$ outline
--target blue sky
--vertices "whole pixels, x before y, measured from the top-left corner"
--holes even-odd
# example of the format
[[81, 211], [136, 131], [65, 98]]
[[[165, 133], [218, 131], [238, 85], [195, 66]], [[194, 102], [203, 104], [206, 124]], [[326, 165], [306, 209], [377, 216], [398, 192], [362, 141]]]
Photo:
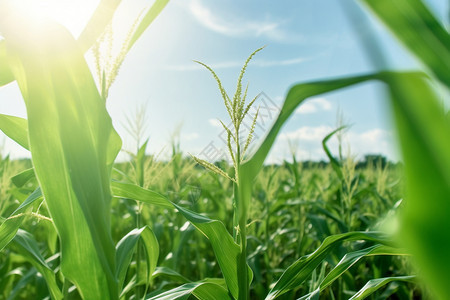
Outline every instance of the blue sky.
[[[390, 68], [405, 69], [420, 68], [420, 64], [397, 42], [381, 24], [363, 10], [365, 22], [351, 23], [345, 9], [358, 7], [351, 1], [324, 0], [304, 1], [259, 1], [253, 0], [239, 1], [172, 0], [129, 53], [111, 90], [107, 105], [117, 130], [124, 140], [124, 149], [133, 150], [134, 141], [125, 129], [126, 117], [132, 118], [135, 111], [142, 106], [146, 107], [146, 135], [150, 138], [149, 151], [153, 153], [170, 152], [170, 136], [180, 127], [179, 138], [182, 150], [198, 155], [212, 142], [217, 148], [225, 148], [220, 138], [221, 129], [217, 125], [217, 118], [228, 124], [228, 118], [215, 82], [208, 71], [192, 61], [198, 60], [210, 65], [220, 77], [229, 94], [233, 93], [241, 66], [249, 54], [261, 46], [266, 46], [250, 63], [243, 82], [250, 82], [249, 93], [250, 98], [262, 92], [276, 104], [280, 106], [288, 90], [294, 83], [373, 71], [379, 67], [371, 64], [355, 31], [355, 27], [364, 32], [363, 37], [371, 38], [369, 31], [379, 40]], [[326, 94], [308, 101], [291, 118], [285, 126], [269, 158], [273, 162], [279, 162], [289, 155], [288, 140], [296, 144], [299, 159], [318, 159], [325, 158], [320, 143], [325, 135], [337, 127], [338, 110], [347, 124], [353, 125], [346, 133], [344, 147], [360, 157], [366, 153], [381, 153], [392, 159], [398, 159], [387, 103], [380, 85], [371, 83], [335, 93]], [[59, 19], [76, 37], [98, 1], [87, 1], [73, 16], [73, 2], [60, 1]], [[27, 114], [16, 84], [11, 84], [0, 89], [0, 113], [23, 116]], [[140, 0], [123, 4], [116, 23], [119, 42], [121, 32], [149, 2]], [[443, 0], [426, 1], [442, 21], [448, 16], [448, 2]], [[16, 157], [27, 156], [26, 152], [6, 138], [0, 137], [4, 142], [3, 152]], [[335, 139], [331, 144], [334, 150], [337, 144]], [[265, 129], [261, 128], [258, 136], [263, 135]]]

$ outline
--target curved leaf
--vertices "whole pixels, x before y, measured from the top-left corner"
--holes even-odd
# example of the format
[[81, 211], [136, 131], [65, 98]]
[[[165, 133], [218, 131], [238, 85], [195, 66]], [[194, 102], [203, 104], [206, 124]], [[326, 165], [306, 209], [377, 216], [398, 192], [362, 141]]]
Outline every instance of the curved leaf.
[[392, 100], [404, 163], [406, 193], [404, 210], [401, 215], [399, 236], [413, 256], [421, 271], [423, 278], [434, 291], [436, 299], [447, 299], [449, 282], [447, 274], [450, 267], [450, 225], [449, 219], [450, 205], [450, 125], [443, 111], [438, 97], [424, 78], [406, 74], [398, 74], [388, 81], [391, 90]]
[[142, 20], [140, 22], [133, 34], [128, 45], [128, 52], [136, 42], [148, 27], [156, 18], [161, 12], [170, 0], [155, 0], [155, 1], [152, 6], [146, 13]]
[[61, 241], [61, 269], [63, 274], [76, 285], [83, 298], [95, 298], [116, 299], [118, 295], [117, 282], [115, 278], [115, 251], [110, 230], [110, 164], [120, 148], [117, 135], [114, 130], [104, 102], [99, 94], [86, 62], [76, 42], [64, 28], [50, 21], [33, 23], [32, 19], [24, 19], [19, 11], [10, 11], [10, 17], [0, 22], [8, 53], [13, 53], [13, 72], [23, 95], [27, 109], [29, 142], [34, 169]]
[[352, 266], [356, 263], [362, 258], [369, 256], [382, 255], [408, 255], [406, 251], [402, 249], [395, 248], [383, 245], [376, 245], [368, 248], [352, 252], [346, 254], [336, 266], [329, 272], [320, 285], [320, 290], [322, 291], [330, 285], [346, 271]]
[[349, 299], [350, 300], [360, 300], [364, 299], [369, 296], [377, 290], [387, 284], [394, 281], [399, 281], [410, 282], [412, 281], [417, 277], [413, 276], [400, 276], [396, 277], [390, 277], [374, 279], [368, 281], [364, 287]]
[[156, 296], [150, 298], [147, 300], [175, 300], [188, 299], [193, 294], [197, 299], [202, 300], [229, 300], [230, 298], [228, 294], [226, 289], [219, 285], [214, 283], [204, 282], [199, 282], [195, 283], [188, 283], [181, 286], [160, 294]]
[[156, 267], [156, 268], [152, 276], [153, 278], [160, 277], [164, 277], [171, 278], [173, 283], [174, 281], [177, 283], [187, 283], [191, 282], [191, 281], [177, 272], [167, 267]]
[[326, 154], [330, 161], [330, 163], [333, 169], [338, 176], [339, 179], [341, 180], [345, 179], [342, 172], [341, 165], [331, 153], [327, 145], [328, 140], [338, 132], [346, 128], [344, 127], [346, 126], [342, 126], [333, 131], [326, 136], [322, 141], [322, 146]]
[[103, 33], [108, 25], [110, 24], [117, 9], [121, 2], [121, 0], [102, 0], [98, 5], [93, 15], [84, 29], [80, 35], [77, 41], [81, 51], [84, 53], [92, 47]]
[[27, 212], [31, 204], [38, 200], [42, 198], [42, 194], [40, 189], [38, 188], [11, 214], [9, 218], [8, 218], [1, 224], [0, 229], [0, 251], [4, 249], [4, 247], [8, 245], [15, 236], [25, 216], [24, 214]]
[[0, 129], [3, 133], [16, 142], [24, 148], [29, 150], [28, 139], [28, 125], [27, 120], [22, 118], [8, 115], [0, 114]]
[[[116, 182], [111, 182], [112, 190], [115, 197], [121, 197], [164, 207], [170, 206], [176, 208], [187, 220], [210, 240], [213, 250], [224, 277], [228, 288], [233, 297], [238, 298], [238, 275], [237, 262], [240, 251], [239, 245], [235, 243], [232, 237], [228, 232], [223, 223], [217, 220], [213, 220], [201, 215], [188, 210], [171, 202], [166, 198], [159, 194], [136, 185]], [[248, 276], [250, 283], [253, 275], [250, 267], [248, 267], [249, 276]]]
[[385, 244], [389, 243], [389, 241], [384, 234], [377, 232], [351, 232], [342, 234], [330, 236], [325, 239], [318, 249], [315, 250], [312, 254], [302, 257], [286, 269], [269, 293], [265, 299], [267, 300], [274, 299], [283, 294], [291, 290], [296, 288], [308, 278], [313, 271], [328, 255], [337, 245], [344, 241], [351, 241], [362, 240], [375, 242]]
[[14, 81], [14, 77], [11, 71], [9, 64], [9, 60], [6, 49], [4, 40], [0, 40], [0, 87], [5, 85], [13, 81]]
[[25, 170], [18, 174], [12, 177], [11, 180], [16, 187], [21, 187], [30, 180], [35, 177], [34, 169], [32, 168]]
[[43, 275], [48, 286], [50, 294], [52, 299], [63, 299], [63, 296], [56, 282], [55, 274], [51, 268], [47, 264], [39, 251], [38, 246], [32, 235], [27, 232], [23, 230], [19, 230], [14, 238], [14, 244], [18, 247], [20, 254], [27, 258], [32, 265]]
[[448, 32], [432, 14], [422, 1], [418, 0], [397, 0], [394, 2], [390, 0], [363, 0], [372, 10], [389, 28], [396, 36], [403, 43], [428, 67], [441, 82], [450, 87], [450, 36]]
[[119, 283], [119, 287], [121, 289], [125, 280], [126, 272], [130, 264], [138, 243], [138, 239], [142, 239], [147, 255], [147, 284], [149, 284], [154, 272], [155, 271], [159, 255], [159, 244], [152, 230], [147, 225], [139, 229], [134, 229], [119, 241], [116, 247], [116, 274]]

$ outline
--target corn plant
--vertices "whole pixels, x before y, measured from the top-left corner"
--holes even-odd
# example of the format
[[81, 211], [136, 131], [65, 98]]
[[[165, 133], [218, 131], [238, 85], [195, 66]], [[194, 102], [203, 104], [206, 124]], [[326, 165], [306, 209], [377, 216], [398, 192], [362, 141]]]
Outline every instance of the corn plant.
[[[347, 216], [339, 233], [322, 238], [322, 243], [310, 254], [299, 257], [270, 283], [264, 299], [275, 299], [295, 292], [301, 287], [309, 285], [308, 291], [301, 299], [319, 299], [335, 281], [339, 281], [350, 267], [369, 257], [384, 255], [395, 256], [414, 255], [421, 277], [425, 278], [437, 298], [446, 298], [449, 243], [448, 227], [450, 162], [448, 153], [450, 125], [438, 102], [430, 82], [438, 81], [449, 88], [450, 39], [448, 33], [419, 0], [399, 0], [394, 4], [387, 0], [363, 0], [423, 62], [429, 74], [385, 71], [372, 74], [295, 84], [288, 92], [280, 113], [267, 135], [253, 153], [244, 156], [249, 139], [241, 146], [236, 129], [250, 104], [245, 106], [246, 91], [243, 97], [241, 81], [249, 59], [240, 73], [236, 95], [230, 100], [215, 75], [235, 132], [228, 131], [230, 152], [233, 156], [233, 173], [198, 160], [201, 164], [231, 180], [234, 188], [233, 226], [229, 231], [222, 221], [194, 212], [172, 198], [152, 190], [116, 170], [122, 181], [111, 180], [113, 161], [120, 148], [120, 139], [115, 132], [105, 106], [110, 77], [100, 72], [102, 85], [98, 89], [83, 59], [83, 53], [93, 46], [112, 18], [119, 2], [103, 1], [77, 42], [63, 28], [51, 23], [32, 23], [2, 1], [0, 12], [0, 31], [5, 39], [0, 41], [0, 85], [17, 80], [26, 104], [28, 120], [0, 114], [0, 128], [4, 133], [31, 152], [33, 167], [13, 177], [13, 183], [19, 187], [35, 176], [39, 185], [0, 226], [0, 249], [13, 248], [35, 267], [25, 277], [36, 277], [36, 270], [43, 276], [51, 299], [58, 299], [80, 296], [85, 299], [116, 299], [128, 297], [133, 288], [140, 285], [145, 287], [134, 291], [148, 299], [185, 299], [192, 295], [199, 299], [249, 299], [254, 274], [248, 264], [255, 261], [248, 254], [249, 237], [246, 232], [253, 224], [249, 213], [255, 205], [254, 187], [258, 174], [264, 171], [264, 162], [280, 130], [298, 106], [308, 98], [371, 80], [383, 81], [389, 89], [405, 163], [407, 198], [402, 218], [403, 248], [398, 248], [392, 237], [377, 231], [352, 231], [352, 223]], [[172, 212], [176, 211], [209, 240], [223, 278], [206, 278], [194, 282], [166, 268], [155, 268], [159, 253], [156, 237], [148, 226], [133, 229], [115, 245], [111, 234], [110, 208], [112, 199], [123, 201], [133, 200]], [[19, 228], [35, 203], [43, 201], [49, 215], [48, 220], [59, 236], [56, 255], [45, 260], [33, 235]], [[390, 282], [416, 281], [415, 276], [406, 274], [372, 279], [350, 298], [362, 300]], [[127, 52], [167, 2], [158, 0], [133, 31], [125, 48]], [[168, 290], [160, 290], [146, 294], [153, 275], [168, 276], [183, 284]], [[338, 257], [337, 262], [328, 267], [326, 258], [345, 242], [357, 241], [359, 247]], [[145, 249], [145, 277], [131, 264], [139, 239]], [[336, 177], [352, 181], [353, 172], [343, 173], [342, 165], [328, 152]], [[352, 200], [352, 183], [338, 188]], [[143, 158], [135, 161], [136, 175], [142, 166]], [[136, 158], [143, 156], [144, 147], [139, 149]], [[302, 174], [293, 172], [297, 183]], [[140, 264], [143, 253], [137, 256], [136, 264]], [[339, 223], [329, 211], [327, 216]], [[134, 268], [135, 275], [127, 274]]]
[[[118, 299], [122, 291], [125, 276], [137, 239], [141, 238], [148, 249], [148, 281], [155, 266], [156, 238], [147, 226], [132, 231], [115, 246], [111, 237], [110, 224], [110, 205], [112, 197], [110, 187], [112, 164], [121, 147], [121, 141], [114, 129], [105, 107], [106, 95], [105, 88], [98, 89], [83, 56], [84, 52], [91, 48], [111, 21], [119, 1], [102, 1], [80, 37], [77, 41], [61, 26], [49, 20], [26, 17], [23, 6], [17, 5], [12, 1], [2, 1], [0, 30], [4, 38], [1, 42], [1, 85], [16, 80], [21, 90], [27, 109], [27, 120], [2, 115], [2, 130], [31, 152], [33, 171], [39, 183], [39, 187], [1, 226], [1, 250], [13, 239], [39, 272], [45, 277], [51, 297], [58, 300], [69, 295], [73, 283], [80, 296], [86, 299]], [[64, 277], [62, 290], [58, 284], [51, 268], [42, 257], [31, 235], [18, 228], [30, 204], [43, 197], [58, 235], [61, 272]], [[168, 1], [156, 1], [133, 31], [124, 52], [128, 51]]]

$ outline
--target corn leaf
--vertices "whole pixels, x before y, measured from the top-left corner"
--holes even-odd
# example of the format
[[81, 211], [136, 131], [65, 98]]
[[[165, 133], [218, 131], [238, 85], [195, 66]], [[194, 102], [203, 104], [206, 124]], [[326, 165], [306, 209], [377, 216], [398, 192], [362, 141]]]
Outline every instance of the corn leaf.
[[384, 234], [377, 232], [350, 232], [346, 233], [327, 237], [323, 242], [318, 249], [315, 250], [312, 254], [302, 257], [286, 269], [269, 293], [265, 299], [267, 300], [274, 299], [287, 292], [298, 287], [310, 276], [313, 271], [329, 254], [335, 247], [344, 241], [350, 241], [363, 240], [386, 244], [390, 242]]
[[35, 178], [35, 176], [34, 169], [32, 168], [25, 170], [16, 175], [11, 178], [12, 183], [17, 187], [22, 187], [27, 182], [33, 178]]
[[320, 285], [320, 290], [322, 291], [330, 285], [352, 266], [356, 263], [361, 259], [365, 257], [379, 255], [409, 255], [404, 249], [400, 249], [384, 245], [377, 245], [360, 250], [352, 252], [346, 254], [336, 266], [329, 272]]
[[448, 288], [449, 282], [447, 273], [450, 268], [450, 226], [449, 218], [450, 206], [450, 124], [428, 82], [422, 77], [404, 74], [390, 79], [390, 85], [395, 118], [399, 134], [402, 153], [404, 158], [406, 183], [405, 207], [402, 215], [400, 236], [413, 255], [421, 271], [421, 276], [434, 290], [436, 298], [444, 299], [448, 298]]
[[333, 156], [327, 145], [327, 143], [331, 137], [335, 135], [338, 132], [344, 129], [346, 127], [340, 127], [330, 133], [324, 138], [322, 142], [322, 146], [326, 154], [330, 161], [330, 164], [340, 180], [343, 180], [344, 178], [342, 171], [340, 162]]
[[450, 87], [450, 36], [446, 29], [439, 23], [422, 1], [418, 0], [397, 0], [394, 2], [390, 0], [363, 0], [372, 10], [388, 27], [396, 36], [403, 43], [418, 57], [441, 82]]
[[0, 130], [7, 136], [16, 142], [24, 148], [29, 150], [28, 139], [28, 130], [27, 126], [28, 126], [27, 120], [22, 118], [8, 115], [0, 114]]
[[14, 238], [14, 243], [18, 249], [18, 252], [28, 260], [44, 277], [47, 283], [50, 294], [52, 299], [63, 299], [63, 296], [56, 282], [55, 275], [52, 269], [47, 264], [39, 251], [37, 243], [31, 234], [23, 230], [19, 230]]
[[115, 276], [115, 250], [110, 231], [110, 166], [120, 147], [120, 141], [113, 128], [104, 103], [97, 90], [93, 79], [76, 42], [66, 30], [50, 21], [34, 23], [31, 19], [23, 19], [20, 12], [11, 12], [12, 17], [2, 21], [0, 25], [4, 36], [8, 53], [14, 53], [12, 70], [22, 92], [27, 107], [29, 143], [35, 172], [61, 241], [61, 268], [64, 275], [76, 285], [81, 295], [87, 299], [117, 299], [117, 282]]
[[152, 230], [147, 225], [139, 229], [134, 229], [119, 241], [116, 247], [116, 273], [119, 283], [119, 287], [121, 289], [125, 280], [126, 272], [130, 264], [138, 243], [138, 239], [142, 239], [147, 255], [147, 284], [149, 284], [156, 267], [159, 255], [159, 244]]
[[15, 80], [10, 68], [8, 56], [7, 54], [4, 40], [0, 40], [0, 87], [5, 85]]
[[156, 268], [152, 276], [154, 278], [158, 277], [169, 278], [171, 279], [171, 282], [186, 283], [192, 282], [191, 281], [174, 270], [167, 267], [156, 267]]
[[359, 291], [348, 300], [360, 300], [364, 299], [372, 294], [380, 288], [389, 283], [395, 281], [399, 281], [410, 282], [414, 280], [416, 276], [400, 276], [396, 277], [389, 277], [373, 279], [366, 283], [366, 285]]
[[[168, 199], [161, 195], [152, 191], [144, 189], [136, 185], [116, 182], [112, 182], [112, 190], [115, 197], [120, 197], [143, 202], [164, 207], [170, 206], [177, 209], [188, 221], [208, 238], [212, 246], [217, 260], [225, 279], [228, 288], [231, 294], [238, 299], [238, 291], [237, 266], [236, 262], [239, 256], [240, 250], [239, 246], [235, 243], [232, 237], [228, 232], [223, 223], [217, 220], [213, 220], [186, 209], [169, 201]], [[249, 266], [248, 268], [249, 278], [250, 283], [253, 275]]]
[[148, 27], [156, 18], [161, 12], [167, 4], [168, 4], [169, 0], [155, 0], [155, 1], [151, 7], [146, 13], [140, 22], [133, 34], [128, 45], [128, 52], [132, 47], [145, 31]]
[[117, 9], [121, 2], [121, 0], [102, 0], [98, 5], [93, 15], [84, 29], [80, 35], [77, 41], [81, 51], [84, 53], [92, 47], [103, 33], [108, 25], [110, 24]]
[[201, 300], [229, 300], [230, 298], [228, 295], [227, 290], [221, 286], [217, 284], [208, 282], [200, 282], [196, 283], [187, 283], [181, 286], [160, 294], [156, 296], [150, 298], [147, 300], [183, 300], [188, 299], [192, 295]]
[[42, 194], [40, 189], [38, 188], [10, 215], [10, 217], [5, 220], [0, 226], [0, 251], [4, 249], [4, 247], [8, 245], [15, 236], [24, 218], [26, 213], [29, 209], [32, 203], [42, 198]]
[[145, 189], [133, 184], [114, 181], [111, 182], [111, 187], [114, 197], [123, 198], [142, 202], [162, 207], [173, 209], [173, 205], [171, 203], [167, 198], [160, 194], [150, 190]]

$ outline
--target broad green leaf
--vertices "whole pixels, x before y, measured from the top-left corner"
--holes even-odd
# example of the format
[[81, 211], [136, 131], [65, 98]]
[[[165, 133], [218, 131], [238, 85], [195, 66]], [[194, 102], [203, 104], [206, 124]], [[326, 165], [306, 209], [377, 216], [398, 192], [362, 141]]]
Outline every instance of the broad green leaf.
[[134, 200], [154, 205], [167, 208], [173, 209], [173, 205], [167, 198], [160, 194], [156, 192], [149, 190], [143, 188], [139, 186], [133, 184], [114, 181], [112, 180], [111, 185], [112, 192], [115, 198], [116, 197]]
[[63, 296], [56, 282], [55, 274], [51, 268], [47, 264], [39, 251], [38, 246], [32, 235], [27, 232], [23, 230], [19, 230], [14, 238], [14, 243], [18, 248], [20, 254], [27, 258], [32, 265], [43, 275], [47, 283], [50, 294], [52, 299], [63, 299]]
[[283, 294], [291, 290], [296, 288], [306, 280], [317, 266], [324, 260], [335, 247], [344, 241], [353, 241], [362, 240], [375, 242], [384, 244], [389, 243], [389, 241], [384, 234], [377, 232], [351, 232], [342, 234], [330, 236], [325, 239], [318, 249], [315, 250], [312, 254], [302, 257], [286, 269], [269, 293], [265, 299], [267, 300], [274, 299]]
[[333, 79], [308, 83], [302, 83], [294, 85], [288, 92], [280, 113], [266, 136], [253, 155], [241, 165], [239, 183], [239, 197], [241, 204], [238, 213], [240, 218], [242, 212], [247, 210], [251, 198], [253, 182], [255, 178], [262, 166], [276, 138], [282, 127], [299, 105], [308, 98], [314, 96], [351, 86], [369, 80], [378, 79], [379, 74], [372, 74], [346, 78], [342, 79]]
[[12, 73], [9, 65], [9, 61], [6, 49], [4, 40], [0, 40], [0, 87], [5, 85], [13, 81], [14, 81], [14, 77]]
[[28, 138], [28, 127], [27, 120], [22, 118], [8, 115], [0, 114], [0, 130], [6, 135], [23, 147], [29, 151]]
[[400, 276], [396, 277], [390, 277], [373, 279], [366, 283], [366, 285], [359, 291], [348, 300], [360, 300], [364, 299], [369, 296], [380, 288], [389, 283], [394, 281], [398, 281], [411, 282], [417, 277], [414, 276]]
[[398, 0], [394, 1], [388, 0], [363, 0], [373, 11], [388, 27], [396, 36], [403, 43], [427, 66], [434, 75], [448, 87], [450, 87], [450, 36], [446, 29], [439, 23], [422, 1], [418, 0]]
[[[238, 268], [237, 263], [240, 252], [240, 248], [234, 241], [232, 237], [228, 232], [222, 222], [217, 220], [213, 220], [183, 208], [177, 205], [173, 204], [186, 219], [209, 239], [213, 248], [217, 260], [225, 279], [228, 288], [233, 296], [238, 299], [239, 295], [238, 280]], [[248, 267], [248, 279], [250, 285], [253, 275], [252, 270]]]
[[141, 227], [143, 228], [133, 230], [120, 240], [116, 247], [116, 273], [119, 283], [119, 288], [121, 289], [125, 280], [126, 273], [136, 249], [139, 239], [142, 239], [147, 255], [146, 259], [147, 261], [147, 284], [149, 284], [156, 267], [159, 255], [159, 244], [152, 230], [147, 226]]
[[204, 282], [198, 282], [196, 283], [187, 283], [181, 286], [160, 294], [156, 296], [150, 298], [147, 300], [183, 300], [188, 299], [193, 294], [197, 299], [202, 300], [229, 300], [230, 298], [226, 289], [219, 285], [214, 283]]
[[436, 293], [435, 298], [445, 299], [448, 297], [448, 288], [449, 282], [447, 274], [450, 267], [450, 225], [449, 219], [450, 205], [450, 125], [439, 103], [438, 97], [434, 94], [428, 82], [422, 77], [404, 74], [397, 74], [388, 81], [391, 90], [395, 119], [399, 134], [401, 148], [403, 156], [406, 181], [405, 207], [401, 217], [400, 237], [411, 252], [421, 271], [421, 276]]
[[5, 220], [0, 226], [0, 251], [4, 249], [4, 247], [8, 245], [15, 236], [24, 218], [26, 213], [29, 209], [32, 203], [42, 198], [42, 194], [40, 189], [38, 188], [10, 215], [10, 217]]
[[83, 56], [76, 42], [65, 29], [49, 21], [33, 23], [33, 19], [24, 19], [19, 11], [9, 11], [10, 18], [0, 20], [0, 28], [4, 36], [8, 53], [13, 53], [13, 72], [23, 95], [27, 109], [29, 142], [35, 172], [60, 238], [62, 255], [61, 260], [61, 268], [64, 275], [76, 285], [81, 295], [87, 299], [117, 299], [118, 290], [115, 275], [115, 250], [110, 231], [110, 176], [112, 160], [119, 151], [118, 137], [113, 128], [103, 100], [100, 96]]
[[[154, 192], [140, 187], [136, 185], [116, 182], [112, 182], [112, 189], [114, 197], [120, 197], [143, 202], [164, 207], [174, 207], [195, 227], [207, 237], [211, 243], [217, 260], [222, 272], [230, 292], [235, 298], [238, 298], [238, 279], [237, 260], [239, 256], [240, 250], [239, 246], [235, 243], [232, 237], [228, 232], [223, 223], [217, 220], [213, 220], [188, 210], [169, 201], [166, 197]], [[248, 266], [248, 272], [249, 283], [251, 282], [253, 274]]]

